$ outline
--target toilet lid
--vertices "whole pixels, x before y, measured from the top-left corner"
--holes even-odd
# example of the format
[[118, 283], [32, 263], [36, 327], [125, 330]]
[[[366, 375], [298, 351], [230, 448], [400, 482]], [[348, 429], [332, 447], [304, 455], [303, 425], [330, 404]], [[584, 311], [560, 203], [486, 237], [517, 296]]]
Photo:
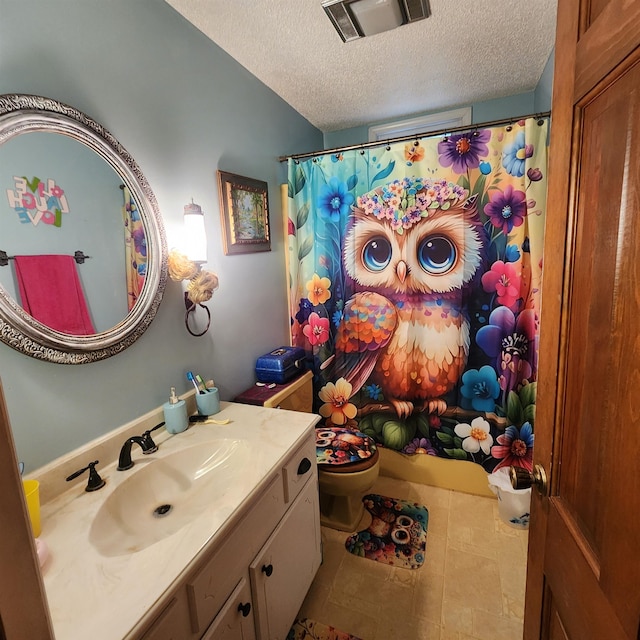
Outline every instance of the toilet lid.
[[337, 427], [325, 428], [316, 428], [316, 452], [318, 465], [339, 466], [363, 461], [372, 457], [376, 451], [376, 446], [372, 438], [357, 430]]

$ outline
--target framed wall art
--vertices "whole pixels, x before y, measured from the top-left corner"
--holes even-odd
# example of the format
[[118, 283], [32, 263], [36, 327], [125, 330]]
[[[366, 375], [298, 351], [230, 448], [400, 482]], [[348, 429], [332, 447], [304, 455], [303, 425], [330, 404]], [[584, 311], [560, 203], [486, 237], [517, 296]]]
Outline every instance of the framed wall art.
[[268, 186], [266, 182], [222, 171], [217, 171], [218, 180], [223, 238], [223, 246], [225, 255], [229, 255], [265, 251], [270, 251], [270, 236], [268, 202]]

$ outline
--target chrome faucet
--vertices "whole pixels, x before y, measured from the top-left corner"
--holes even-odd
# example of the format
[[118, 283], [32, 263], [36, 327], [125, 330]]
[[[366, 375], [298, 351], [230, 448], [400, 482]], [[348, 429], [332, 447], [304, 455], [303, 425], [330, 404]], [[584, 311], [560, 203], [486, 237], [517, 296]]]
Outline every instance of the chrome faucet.
[[119, 471], [127, 470], [134, 466], [134, 463], [131, 458], [131, 449], [133, 444], [138, 444], [141, 448], [144, 455], [147, 455], [153, 453], [159, 449], [151, 439], [143, 436], [133, 436], [126, 440], [121, 449], [119, 457], [119, 463], [117, 469]]

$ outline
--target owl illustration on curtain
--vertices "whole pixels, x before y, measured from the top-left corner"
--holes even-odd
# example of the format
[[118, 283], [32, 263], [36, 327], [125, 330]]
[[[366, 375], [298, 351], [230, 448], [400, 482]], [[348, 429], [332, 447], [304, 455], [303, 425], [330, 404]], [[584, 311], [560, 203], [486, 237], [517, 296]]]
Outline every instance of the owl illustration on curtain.
[[345, 238], [343, 253], [343, 266], [356, 291], [346, 303], [336, 337], [335, 356], [330, 369], [332, 379], [343, 377], [352, 384], [353, 395], [367, 382], [377, 384], [399, 417], [406, 417], [416, 410], [442, 414], [447, 406], [442, 397], [453, 389], [464, 371], [469, 351], [470, 325], [464, 306], [464, 290], [469, 287], [484, 263], [485, 235], [476, 210], [475, 196], [469, 198], [466, 189], [443, 180], [404, 178], [358, 197]]

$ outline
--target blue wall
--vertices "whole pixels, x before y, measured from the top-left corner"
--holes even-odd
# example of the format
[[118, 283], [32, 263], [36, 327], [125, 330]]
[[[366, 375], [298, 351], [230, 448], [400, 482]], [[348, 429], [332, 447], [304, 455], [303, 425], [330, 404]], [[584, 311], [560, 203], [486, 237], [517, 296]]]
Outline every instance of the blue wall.
[[542, 112], [551, 110], [552, 98], [553, 78], [555, 54], [555, 48], [551, 54], [545, 66], [535, 91], [535, 97], [534, 106], [536, 112]]
[[[478, 123], [530, 114], [534, 112], [534, 92], [520, 94], [469, 105], [452, 105], [446, 109], [415, 114], [407, 114], [406, 118], [399, 118], [402, 120], [463, 107], [472, 106], [472, 123]], [[324, 142], [325, 148], [329, 148], [359, 144], [368, 140], [368, 132], [369, 126], [386, 124], [394, 122], [393, 120], [375, 122], [362, 126], [331, 132], [324, 133]]]
[[[0, 93], [30, 93], [48, 96], [76, 107], [106, 127], [134, 157], [155, 192], [165, 224], [170, 245], [177, 240], [184, 205], [193, 198], [205, 211], [209, 249], [209, 268], [219, 274], [220, 287], [209, 304], [212, 314], [212, 329], [202, 338], [189, 337], [183, 325], [184, 307], [181, 284], [169, 282], [159, 313], [145, 334], [125, 352], [106, 360], [85, 365], [58, 365], [28, 358], [0, 342], [0, 373], [19, 455], [26, 463], [28, 471], [164, 403], [173, 384], [180, 394], [189, 388], [184, 373], [190, 369], [215, 378], [225, 400], [252, 384], [255, 358], [287, 340], [286, 293], [279, 184], [282, 170], [277, 157], [292, 150], [310, 150], [322, 147], [322, 134], [161, 0], [0, 0]], [[218, 168], [268, 182], [273, 251], [249, 255], [223, 256], [216, 176]]]
[[[545, 66], [540, 79], [534, 91], [490, 100], [469, 105], [452, 105], [446, 110], [472, 106], [472, 123], [480, 123], [550, 111], [554, 56], [553, 51]], [[368, 130], [370, 126], [388, 124], [395, 121], [383, 120], [365, 125], [331, 132], [324, 132], [324, 149], [344, 146], [355, 145], [368, 141]], [[407, 115], [402, 120], [437, 113], [432, 111]]]

